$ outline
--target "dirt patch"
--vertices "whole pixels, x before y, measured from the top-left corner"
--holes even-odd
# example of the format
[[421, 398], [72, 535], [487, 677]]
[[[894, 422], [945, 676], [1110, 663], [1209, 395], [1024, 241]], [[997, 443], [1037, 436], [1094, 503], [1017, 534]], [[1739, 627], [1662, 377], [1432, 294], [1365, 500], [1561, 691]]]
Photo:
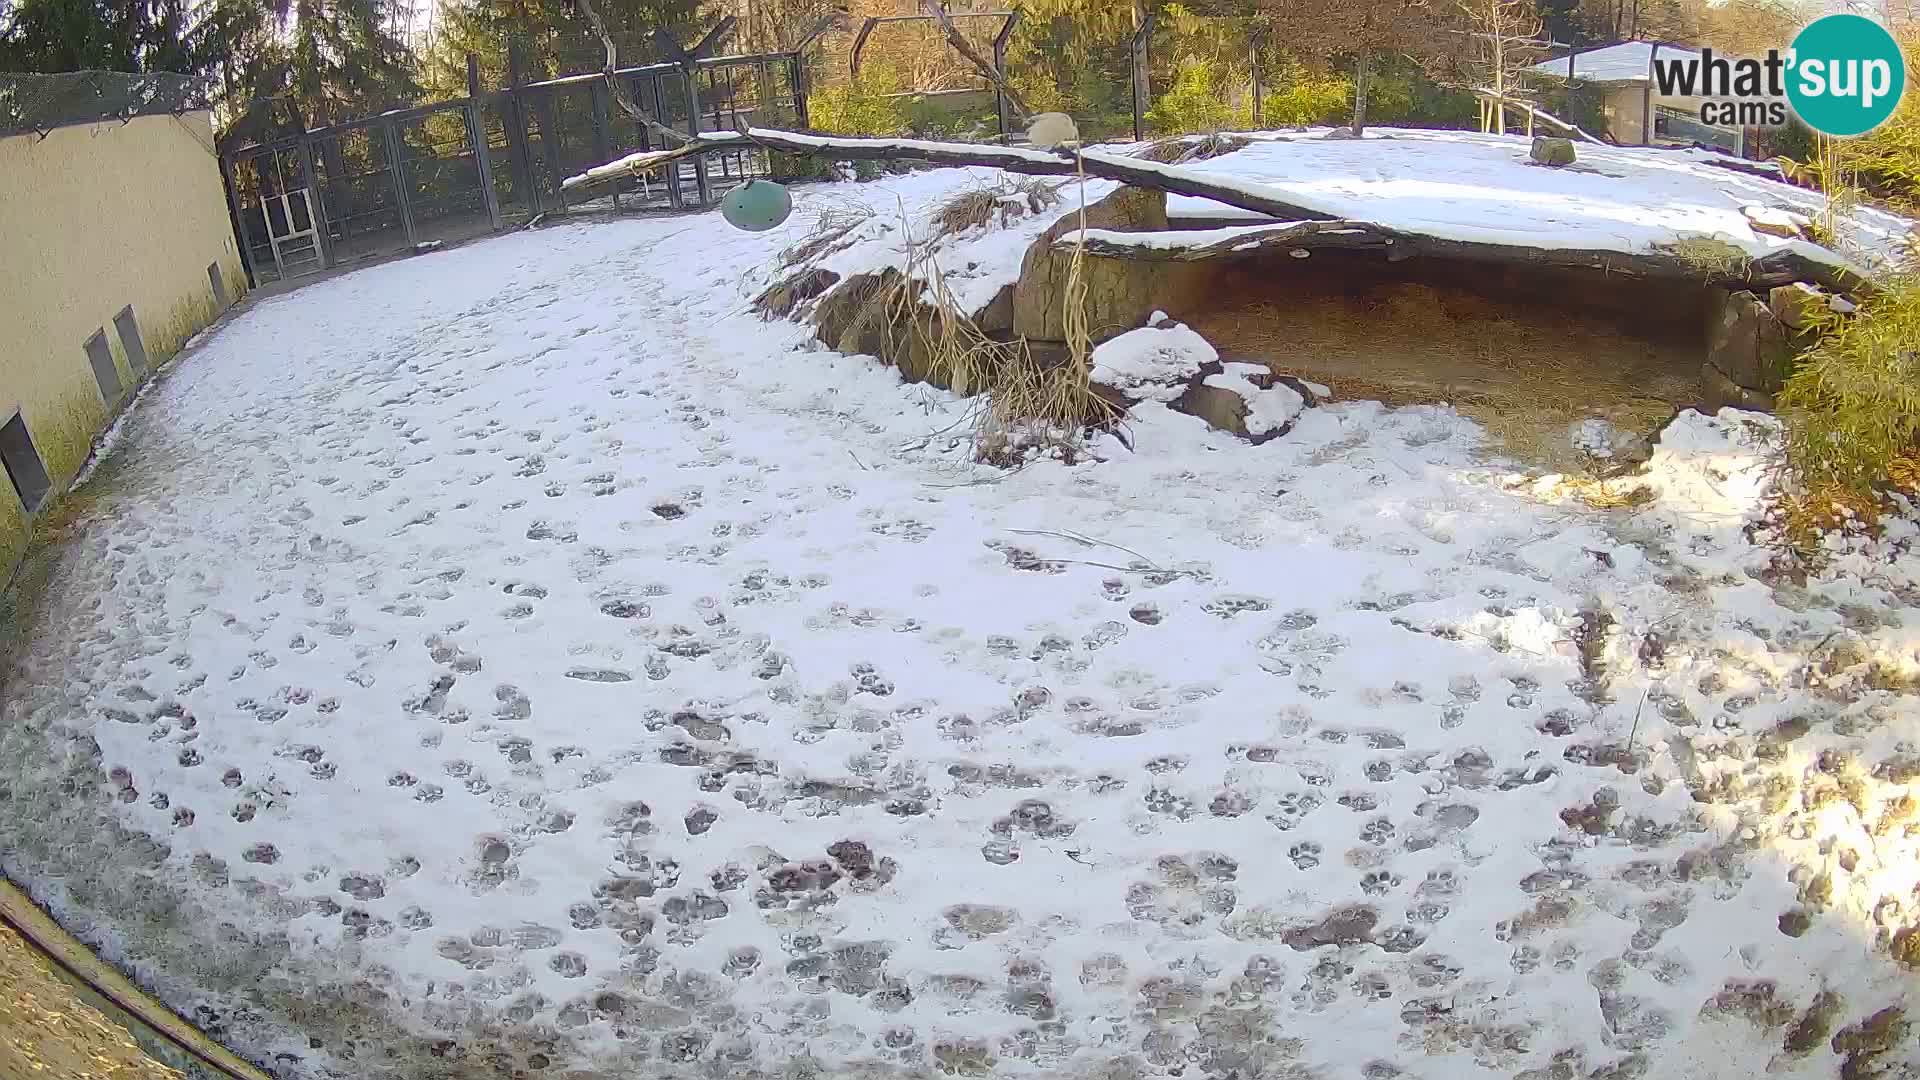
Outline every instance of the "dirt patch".
[[1447, 402], [1486, 426], [1507, 452], [1550, 467], [1567, 468], [1584, 462], [1567, 439], [1570, 423], [1597, 416], [1632, 434], [1654, 431], [1679, 409], [1701, 401], [1707, 288], [1539, 268], [1421, 259], [1391, 264], [1372, 254], [1321, 251], [1308, 258], [1274, 257], [1204, 264], [1204, 278], [1166, 309], [1206, 337], [1226, 358], [1256, 362], [1330, 386], [1338, 398], [1372, 398], [1392, 404]]

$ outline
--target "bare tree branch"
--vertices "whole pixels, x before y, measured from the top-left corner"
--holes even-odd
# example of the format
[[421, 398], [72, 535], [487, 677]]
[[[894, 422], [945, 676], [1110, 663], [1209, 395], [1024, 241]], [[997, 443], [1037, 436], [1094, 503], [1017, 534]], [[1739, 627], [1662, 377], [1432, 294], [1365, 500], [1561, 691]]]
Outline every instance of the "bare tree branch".
[[949, 45], [990, 81], [1005, 97], [1010, 107], [1024, 120], [1032, 115], [1024, 101], [1004, 76], [969, 43], [959, 31], [954, 21], [939, 0], [921, 0], [922, 9], [935, 20]]
[[612, 96], [619, 108], [635, 121], [673, 143], [684, 144], [689, 142], [688, 136], [658, 121], [637, 104], [617, 77], [617, 49], [610, 33], [602, 19], [592, 6], [592, 0], [574, 0], [578, 8], [599, 36], [606, 50], [606, 63], [603, 71]]

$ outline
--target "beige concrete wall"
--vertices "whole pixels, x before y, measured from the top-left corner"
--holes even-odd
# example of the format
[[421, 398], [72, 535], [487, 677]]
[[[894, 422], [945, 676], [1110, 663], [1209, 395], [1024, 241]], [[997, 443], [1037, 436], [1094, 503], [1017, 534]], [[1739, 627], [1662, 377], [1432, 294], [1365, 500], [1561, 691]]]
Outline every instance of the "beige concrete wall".
[[[112, 320], [123, 307], [132, 305], [152, 370], [218, 314], [206, 267], [219, 263], [230, 303], [244, 291], [246, 281], [230, 225], [213, 142], [210, 114], [201, 112], [63, 127], [43, 137], [33, 133], [0, 138], [0, 425], [19, 409], [58, 493], [84, 463], [91, 441], [125, 402], [142, 373], [132, 372]], [[0, 478], [0, 582], [9, 576], [26, 542], [30, 521], [12, 485]], [[123, 387], [113, 401], [104, 401], [83, 350], [87, 339], [104, 327]]]

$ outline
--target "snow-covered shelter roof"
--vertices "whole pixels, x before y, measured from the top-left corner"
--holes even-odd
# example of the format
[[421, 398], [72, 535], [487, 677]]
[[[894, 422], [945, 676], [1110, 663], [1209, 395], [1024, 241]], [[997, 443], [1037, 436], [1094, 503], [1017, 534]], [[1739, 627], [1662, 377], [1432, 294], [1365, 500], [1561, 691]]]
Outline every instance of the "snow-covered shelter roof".
[[[1239, 184], [1333, 218], [1370, 222], [1427, 236], [1473, 243], [1636, 253], [1704, 236], [1733, 245], [1757, 258], [1789, 247], [1817, 260], [1874, 270], [1903, 256], [1912, 222], [1869, 206], [1857, 207], [1836, 222], [1845, 257], [1803, 241], [1756, 232], [1744, 207], [1776, 208], [1816, 219], [1825, 211], [1820, 193], [1724, 167], [1720, 156], [1697, 150], [1651, 150], [1580, 143], [1578, 165], [1555, 169], [1531, 164], [1525, 138], [1452, 131], [1372, 129], [1364, 139], [1334, 138], [1325, 133], [1259, 133], [1244, 149], [1185, 166], [1192, 171]], [[1261, 215], [1193, 196], [1175, 195], [1167, 200], [1170, 217], [1218, 222], [1263, 221]]]
[[[1573, 80], [1600, 83], [1623, 82], [1640, 82], [1649, 80], [1655, 49], [1663, 56], [1695, 56], [1697, 51], [1683, 46], [1639, 41], [1631, 41], [1572, 53], [1571, 71]], [[1564, 80], [1569, 77], [1569, 57], [1563, 56], [1533, 65], [1534, 72]]]

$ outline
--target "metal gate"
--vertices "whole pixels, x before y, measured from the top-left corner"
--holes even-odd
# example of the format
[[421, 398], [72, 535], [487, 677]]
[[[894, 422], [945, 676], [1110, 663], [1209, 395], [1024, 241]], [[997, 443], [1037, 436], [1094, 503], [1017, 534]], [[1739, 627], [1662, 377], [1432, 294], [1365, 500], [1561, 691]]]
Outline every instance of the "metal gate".
[[223, 158], [230, 198], [246, 259], [259, 284], [302, 276], [320, 271], [330, 264], [328, 241], [322, 229], [322, 215], [316, 213], [311, 159], [304, 146], [281, 144]]
[[264, 197], [262, 205], [272, 253], [281, 280], [319, 271], [324, 268], [325, 262], [320, 248], [310, 189], [304, 188]]

